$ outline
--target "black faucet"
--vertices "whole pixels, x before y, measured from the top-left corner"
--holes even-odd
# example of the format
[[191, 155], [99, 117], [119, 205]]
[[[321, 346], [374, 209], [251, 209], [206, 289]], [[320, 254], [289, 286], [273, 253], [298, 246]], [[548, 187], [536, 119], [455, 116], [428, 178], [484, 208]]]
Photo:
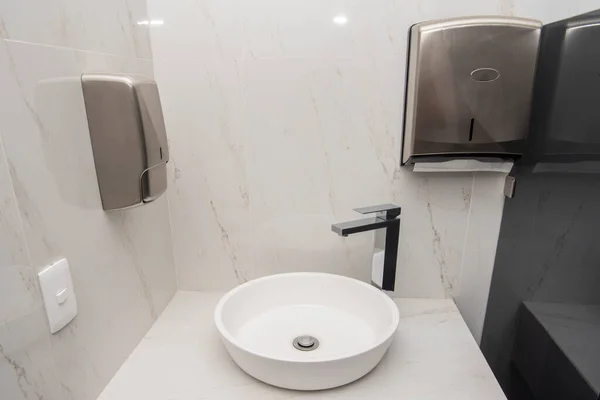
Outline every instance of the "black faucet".
[[401, 213], [401, 208], [393, 204], [385, 204], [374, 206], [354, 209], [357, 213], [365, 214], [376, 213], [376, 217], [340, 223], [332, 225], [332, 231], [343, 237], [353, 234], [367, 231], [376, 230], [375, 247], [383, 246], [384, 254], [383, 278], [381, 288], [374, 281], [372, 284], [383, 290], [393, 291], [395, 286], [395, 279], [399, 238], [400, 219], [398, 218]]

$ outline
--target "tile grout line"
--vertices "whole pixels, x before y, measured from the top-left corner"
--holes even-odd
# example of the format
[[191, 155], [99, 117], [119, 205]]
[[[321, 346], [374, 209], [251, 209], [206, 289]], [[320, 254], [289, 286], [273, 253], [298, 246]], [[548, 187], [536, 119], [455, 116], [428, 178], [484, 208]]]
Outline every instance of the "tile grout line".
[[171, 300], [180, 290], [181, 282], [180, 284], [180, 279], [179, 262], [177, 261], [177, 257], [175, 252], [172, 217], [171, 214], [171, 204], [168, 187], [166, 193], [165, 193], [167, 205], [167, 210], [169, 221], [169, 230], [171, 241], [171, 248], [173, 257], [173, 261], [175, 270], [175, 277], [176, 289]]
[[7, 43], [23, 44], [25, 45], [45, 47], [61, 50], [65, 50], [96, 54], [106, 56], [128, 58], [146, 61], [153, 62], [153, 58], [140, 57], [136, 55], [127, 55], [98, 51], [78, 48], [74, 47], [62, 46], [44, 43], [31, 42], [25, 41], [6, 38], [2, 38], [1, 40]]

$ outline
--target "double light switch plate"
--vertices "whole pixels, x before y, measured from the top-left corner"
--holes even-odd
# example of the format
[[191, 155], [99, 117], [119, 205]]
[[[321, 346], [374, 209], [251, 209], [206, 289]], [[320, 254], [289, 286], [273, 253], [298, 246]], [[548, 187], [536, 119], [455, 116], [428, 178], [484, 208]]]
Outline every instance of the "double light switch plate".
[[68, 263], [67, 259], [62, 259], [43, 270], [38, 274], [40, 284], [51, 333], [56, 333], [68, 324], [74, 318], [77, 313], [77, 305]]

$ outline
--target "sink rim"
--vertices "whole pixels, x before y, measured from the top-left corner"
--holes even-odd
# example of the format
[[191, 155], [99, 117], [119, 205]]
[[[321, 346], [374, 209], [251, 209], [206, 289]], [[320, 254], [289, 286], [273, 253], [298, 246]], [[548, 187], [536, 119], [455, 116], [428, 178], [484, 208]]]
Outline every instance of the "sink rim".
[[[227, 292], [219, 301], [214, 312], [214, 319], [216, 327], [222, 337], [241, 350], [250, 354], [266, 359], [298, 364], [311, 363], [319, 363], [337, 361], [348, 359], [370, 352], [382, 345], [392, 337], [398, 329], [400, 317], [398, 308], [395, 303], [386, 293], [375, 287], [360, 280], [341, 275], [328, 273], [314, 272], [294, 272], [290, 273], [283, 273], [270, 275], [254, 279], [244, 283]], [[341, 357], [330, 357], [319, 359], [312, 359], [302, 360], [279, 357], [275, 357], [248, 349], [240, 345], [233, 335], [226, 329], [222, 320], [222, 310], [227, 301], [236, 294], [243, 289], [258, 283], [279, 278], [283, 276], [289, 277], [294, 276], [311, 276], [316, 277], [321, 276], [350, 281], [371, 291], [384, 300], [388, 305], [392, 312], [392, 322], [388, 328], [381, 333], [380, 339], [368, 348], [347, 354]]]

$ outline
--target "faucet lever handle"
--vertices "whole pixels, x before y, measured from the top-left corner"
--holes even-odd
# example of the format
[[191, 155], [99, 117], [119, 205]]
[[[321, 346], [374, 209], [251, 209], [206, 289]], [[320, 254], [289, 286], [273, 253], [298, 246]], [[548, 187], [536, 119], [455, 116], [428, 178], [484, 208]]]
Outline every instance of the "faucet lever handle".
[[390, 203], [386, 203], [388, 204], [384, 204], [366, 207], [357, 208], [353, 210], [357, 212], [363, 214], [378, 213], [378, 217], [386, 219], [394, 219], [401, 214], [401, 207]]

